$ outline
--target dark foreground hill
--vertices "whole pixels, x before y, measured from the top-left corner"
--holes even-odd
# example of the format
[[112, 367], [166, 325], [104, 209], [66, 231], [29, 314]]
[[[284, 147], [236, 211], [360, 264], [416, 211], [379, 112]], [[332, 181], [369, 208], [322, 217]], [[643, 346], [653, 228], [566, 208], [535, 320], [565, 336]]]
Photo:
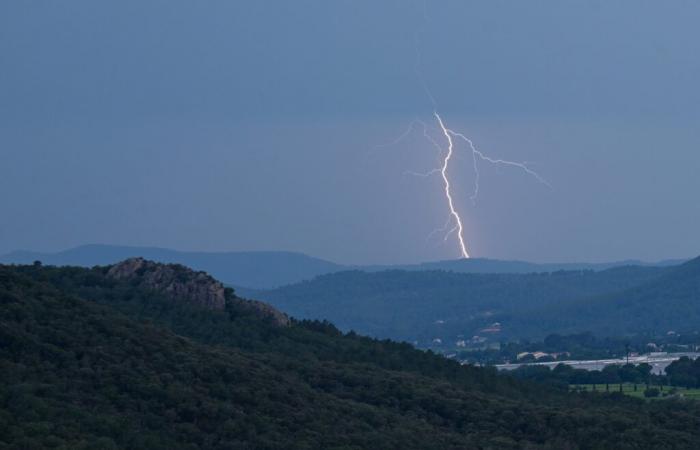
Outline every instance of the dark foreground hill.
[[694, 402], [652, 402], [599, 394], [576, 394], [518, 382], [489, 370], [465, 366], [401, 344], [342, 334], [328, 323], [291, 321], [265, 304], [246, 302], [206, 275], [178, 266], [165, 266], [134, 259], [119, 266], [88, 269], [28, 266], [16, 267], [0, 266], [0, 449], [314, 449], [450, 449], [465, 448], [636, 449], [695, 448], [700, 439], [700, 406]]
[[88, 267], [113, 264], [131, 257], [143, 257], [157, 262], [182, 264], [195, 269], [206, 271], [229, 285], [260, 289], [268, 289], [311, 279], [320, 275], [350, 270], [360, 270], [368, 272], [391, 270], [422, 271], [449, 271], [459, 273], [541, 273], [565, 270], [603, 270], [614, 267], [634, 265], [662, 267], [680, 263], [682, 261], [665, 261], [649, 264], [638, 261], [629, 261], [605, 263], [588, 263], [540, 264], [518, 261], [504, 261], [478, 258], [440, 261], [419, 264], [355, 266], [343, 265], [293, 252], [271, 251], [233, 252], [194, 252], [178, 251], [160, 248], [104, 245], [85, 245], [56, 253], [43, 253], [24, 251], [17, 251], [0, 256], [0, 263], [11, 264], [30, 264], [37, 260], [50, 265]]

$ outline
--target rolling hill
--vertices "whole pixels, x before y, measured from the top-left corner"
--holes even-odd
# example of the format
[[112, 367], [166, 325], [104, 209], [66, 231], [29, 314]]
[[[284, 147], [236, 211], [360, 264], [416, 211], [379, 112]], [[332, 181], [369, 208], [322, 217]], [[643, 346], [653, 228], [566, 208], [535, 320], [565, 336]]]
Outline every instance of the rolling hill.
[[[621, 335], [633, 333], [650, 333], [663, 334], [670, 331], [681, 332], [700, 331], [700, 257], [673, 268], [657, 278], [628, 289], [618, 289], [606, 294], [582, 298], [570, 303], [557, 305], [534, 312], [540, 320], [538, 326], [556, 327], [563, 332], [577, 331], [584, 329], [603, 335]], [[532, 319], [524, 316], [516, 320], [515, 327], [523, 330], [532, 329]]]
[[344, 330], [352, 329], [376, 337], [404, 340], [426, 348], [454, 347], [456, 342], [476, 337], [492, 342], [507, 339], [533, 338], [540, 339], [551, 333], [561, 334], [591, 332], [599, 336], [622, 336], [632, 334], [665, 334], [670, 331], [686, 333], [700, 331], [700, 257], [677, 266], [665, 267], [622, 267], [599, 271], [565, 271], [535, 274], [463, 274], [444, 272], [424, 272], [390, 271], [373, 273], [345, 272], [322, 276], [311, 281], [269, 290], [243, 292], [263, 299], [297, 317], [331, 320]]
[[[310, 281], [266, 291], [241, 291], [246, 294], [260, 298], [297, 317], [313, 319], [328, 319], [344, 330], [352, 330], [375, 337], [403, 340], [414, 343], [423, 348], [438, 347], [470, 339], [476, 335], [494, 341], [515, 338], [541, 338], [560, 329], [564, 322], [558, 323], [555, 319], [562, 314], [548, 315], [553, 319], [545, 323], [540, 319], [546, 312], [583, 299], [645, 284], [675, 269], [631, 266], [598, 271], [566, 271], [530, 274], [465, 274], [437, 271], [416, 272], [392, 271], [369, 273], [356, 271], [325, 275]], [[579, 325], [585, 328], [586, 323], [580, 321]], [[568, 310], [567, 315], [577, 314]], [[443, 344], [435, 344], [438, 338]]]

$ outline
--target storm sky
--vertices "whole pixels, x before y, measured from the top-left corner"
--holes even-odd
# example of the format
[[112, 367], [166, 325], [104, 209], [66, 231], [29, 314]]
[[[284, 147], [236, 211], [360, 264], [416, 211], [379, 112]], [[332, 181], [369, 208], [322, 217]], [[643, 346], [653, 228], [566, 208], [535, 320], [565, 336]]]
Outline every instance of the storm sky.
[[443, 227], [449, 214], [439, 177], [423, 178], [407, 175], [405, 171], [426, 172], [439, 165], [439, 154], [417, 128], [393, 145], [415, 119], [431, 123], [433, 106], [421, 83], [422, 76], [448, 126], [468, 135], [483, 152], [498, 158], [525, 161], [551, 184], [551, 189], [513, 168], [481, 165], [480, 198], [470, 201], [474, 180], [471, 154], [460, 145], [450, 168], [456, 206], [465, 221], [465, 237], [473, 256], [536, 261], [599, 261], [635, 258], [647, 260], [694, 256], [700, 253], [700, 89], [700, 3], [692, 1], [418, 1], [304, 1], [4, 1], [0, 5], [0, 253], [18, 249], [53, 251], [88, 243], [159, 246], [187, 250], [294, 250], [344, 263], [403, 263], [459, 257], [456, 241], [432, 230]]

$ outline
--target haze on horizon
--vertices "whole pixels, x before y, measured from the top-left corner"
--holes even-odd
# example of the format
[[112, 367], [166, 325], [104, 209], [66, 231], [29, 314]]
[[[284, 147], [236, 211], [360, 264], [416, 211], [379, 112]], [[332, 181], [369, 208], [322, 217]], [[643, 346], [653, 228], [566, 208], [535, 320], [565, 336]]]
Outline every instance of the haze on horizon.
[[455, 242], [425, 236], [444, 224], [448, 213], [439, 180], [405, 176], [404, 171], [428, 171], [436, 166], [436, 154], [417, 132], [399, 145], [380, 147], [403, 133], [413, 119], [429, 120], [433, 109], [414, 71], [417, 35], [424, 76], [449, 127], [466, 133], [488, 155], [529, 163], [554, 186], [550, 190], [517, 171], [482, 166], [480, 197], [475, 205], [470, 200], [473, 178], [471, 155], [458, 149], [452, 171], [456, 204], [463, 219], [472, 256], [545, 262], [680, 259], [700, 253], [698, 192], [700, 159], [700, 50], [700, 4], [695, 2], [605, 1], [480, 2], [444, 1], [242, 1], [238, 2], [130, 1], [112, 3], [77, 0], [69, 2], [3, 2], [0, 12], [0, 254], [19, 249], [54, 251], [88, 243], [166, 247], [184, 250], [292, 250], [343, 263], [403, 263], [457, 258]]

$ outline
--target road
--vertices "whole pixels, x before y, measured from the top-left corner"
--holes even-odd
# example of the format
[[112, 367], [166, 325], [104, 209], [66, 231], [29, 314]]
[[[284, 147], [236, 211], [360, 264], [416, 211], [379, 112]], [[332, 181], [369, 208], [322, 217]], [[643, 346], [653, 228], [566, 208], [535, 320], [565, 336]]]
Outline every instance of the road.
[[[628, 361], [624, 358], [618, 359], [588, 360], [573, 360], [546, 362], [521, 363], [511, 364], [503, 364], [494, 366], [499, 370], [513, 370], [525, 365], [540, 365], [552, 368], [560, 364], [565, 364], [578, 369], [593, 370], [602, 370], [605, 366], [612, 365], [624, 365]], [[700, 357], [700, 353], [689, 352], [687, 353], [654, 353], [646, 355], [635, 356], [629, 358], [629, 363], [636, 365], [646, 363], [652, 365], [652, 373], [659, 375], [664, 373], [666, 367], [672, 362], [679, 359], [684, 356], [694, 359]]]

